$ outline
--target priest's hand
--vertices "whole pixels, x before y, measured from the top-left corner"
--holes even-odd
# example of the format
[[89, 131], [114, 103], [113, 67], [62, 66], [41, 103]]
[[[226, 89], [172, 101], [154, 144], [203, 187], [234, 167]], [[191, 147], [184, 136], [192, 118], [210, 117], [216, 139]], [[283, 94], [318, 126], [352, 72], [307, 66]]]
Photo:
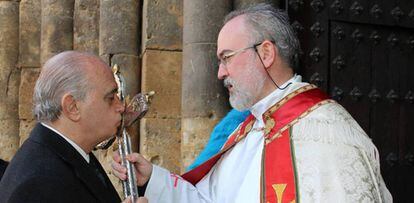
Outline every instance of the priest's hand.
[[[153, 168], [152, 163], [147, 160], [141, 155], [137, 153], [132, 153], [126, 157], [128, 161], [132, 162], [136, 171], [137, 180], [136, 181], [138, 186], [142, 186], [146, 183], [147, 183], [152, 173]], [[124, 181], [127, 177], [127, 169], [121, 165], [121, 158], [119, 154], [120, 153], [114, 153], [113, 157], [113, 161], [111, 165], [112, 167], [113, 172], [115, 176]]]

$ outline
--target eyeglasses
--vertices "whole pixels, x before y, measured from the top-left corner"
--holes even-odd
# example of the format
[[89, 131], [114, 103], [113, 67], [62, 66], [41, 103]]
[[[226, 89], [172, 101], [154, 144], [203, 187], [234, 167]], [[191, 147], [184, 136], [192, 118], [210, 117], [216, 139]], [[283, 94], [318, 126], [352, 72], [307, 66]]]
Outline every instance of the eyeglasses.
[[223, 64], [225, 67], [229, 63], [231, 58], [234, 56], [247, 50], [253, 48], [256, 50], [256, 47], [262, 44], [264, 42], [260, 42], [260, 43], [255, 44], [251, 46], [244, 48], [233, 51], [228, 52], [223, 54], [221, 58], [218, 59], [219, 64], [217, 65]]

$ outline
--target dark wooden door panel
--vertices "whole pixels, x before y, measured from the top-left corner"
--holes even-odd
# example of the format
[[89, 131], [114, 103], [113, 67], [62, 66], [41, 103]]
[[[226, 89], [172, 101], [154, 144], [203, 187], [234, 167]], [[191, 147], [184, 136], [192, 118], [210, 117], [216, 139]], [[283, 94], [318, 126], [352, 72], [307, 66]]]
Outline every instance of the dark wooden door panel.
[[292, 24], [300, 39], [303, 53], [301, 57], [299, 73], [303, 76], [304, 80], [316, 84], [326, 91], [347, 109], [369, 135], [379, 150], [381, 161], [381, 168], [384, 179], [393, 196], [395, 202], [411, 202], [411, 194], [414, 189], [414, 1], [410, 0], [289, 0], [287, 5]]

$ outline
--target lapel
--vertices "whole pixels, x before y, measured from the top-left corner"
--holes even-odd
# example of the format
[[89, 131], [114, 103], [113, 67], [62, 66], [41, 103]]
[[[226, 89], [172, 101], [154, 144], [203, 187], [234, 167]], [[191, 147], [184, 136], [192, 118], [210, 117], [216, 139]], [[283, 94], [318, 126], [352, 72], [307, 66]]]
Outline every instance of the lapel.
[[[110, 196], [114, 193], [107, 188], [113, 187], [111, 183], [109, 183], [110, 187], [106, 188], [105, 187], [97, 176], [94, 170], [78, 152], [65, 140], [60, 136], [51, 130], [38, 123], [33, 130], [31, 134], [29, 139], [30, 139], [43, 145], [51, 150], [61, 158], [65, 162], [69, 165], [76, 175], [81, 181], [89, 190], [93, 195], [96, 198], [101, 202], [107, 202], [108, 198], [113, 199], [114, 198]], [[98, 163], [99, 170], [103, 173], [104, 177], [109, 181], [102, 168]], [[93, 153], [90, 153], [90, 160], [97, 161]]]

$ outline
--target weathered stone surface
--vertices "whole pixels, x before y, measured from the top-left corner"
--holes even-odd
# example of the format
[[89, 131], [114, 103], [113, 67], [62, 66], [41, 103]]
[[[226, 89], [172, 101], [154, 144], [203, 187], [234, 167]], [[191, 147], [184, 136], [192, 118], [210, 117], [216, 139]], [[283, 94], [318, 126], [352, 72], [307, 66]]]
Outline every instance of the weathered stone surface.
[[[19, 36], [19, 3], [12, 1], [0, 1], [0, 69], [11, 67], [15, 67], [17, 63], [18, 58]], [[2, 90], [5, 86], [1, 86]]]
[[99, 55], [110, 54], [138, 54], [139, 38], [138, 34], [140, 10], [139, 5], [139, 0], [100, 0], [100, 10], [99, 31], [100, 29], [99, 38]]
[[72, 50], [73, 46], [73, 20], [74, 0], [41, 0], [42, 11], [41, 16], [41, 64], [54, 55], [63, 51], [68, 50]]
[[74, 50], [84, 51], [93, 53], [97, 55], [99, 51], [99, 0], [75, 0], [74, 15]]
[[17, 69], [19, 33], [19, 3], [12, 1], [0, 1], [0, 158], [7, 160], [10, 160], [18, 148], [19, 140], [18, 129], [19, 131], [19, 124], [17, 108], [18, 106], [18, 87], [20, 80], [20, 71]]
[[142, 50], [149, 49], [164, 49], [173, 50], [182, 49], [182, 40], [183, 18], [183, 4], [182, 0], [170, 0], [162, 1], [157, 0], [153, 1], [144, 1], [143, 10], [143, 31], [142, 36], [143, 42], [143, 46]]
[[181, 59], [182, 53], [180, 52], [147, 50], [143, 57], [142, 86], [142, 91], [144, 92], [155, 91], [156, 93], [152, 99], [150, 109], [145, 117], [158, 118], [176, 118], [180, 117], [181, 111], [181, 63], [182, 63]]
[[112, 56], [108, 54], [102, 54], [104, 55], [99, 55], [99, 56], [106, 64], [111, 65], [110, 63]]
[[[183, 41], [184, 45], [191, 43], [215, 43], [225, 15], [231, 10], [232, 4], [232, 0], [211, 0], [207, 1], [203, 0], [184, 0], [184, 16], [183, 37]], [[204, 53], [197, 53], [201, 55]]]
[[172, 119], [144, 118], [141, 120], [140, 147], [140, 152], [149, 160], [153, 163], [164, 167], [175, 173], [180, 173], [180, 162], [178, 161], [181, 154], [180, 145], [181, 140], [180, 131], [180, 119]]
[[21, 78], [19, 90], [19, 118], [22, 119], [34, 119], [32, 112], [33, 103], [32, 101], [34, 88], [35, 84], [40, 72], [40, 68], [26, 68], [21, 70]]
[[29, 136], [36, 123], [37, 123], [36, 120], [30, 119], [27, 120], [25, 119], [21, 120], [20, 119], [19, 134], [19, 138], [20, 136], [19, 142], [20, 147]]
[[16, 119], [5, 119], [7, 120], [0, 119], [0, 158], [5, 160], [9, 160], [13, 157], [17, 150], [19, 146], [19, 121], [16, 117]]
[[20, 70], [12, 70], [13, 68], [0, 68], [0, 120], [10, 119], [13, 120], [18, 120], [18, 95], [20, 80]]
[[184, 171], [194, 160], [199, 154], [204, 147], [208, 140], [212, 129], [218, 123], [219, 119], [217, 118], [209, 118], [204, 117], [200, 118], [182, 118], [182, 139], [181, 148], [182, 166], [181, 170]]
[[20, 22], [19, 27], [20, 31], [20, 35], [19, 52], [20, 50], [19, 59], [19, 65], [22, 67], [40, 67], [40, 50], [41, 16], [41, 0], [21, 0], [20, 5]]
[[188, 44], [184, 46], [184, 50], [182, 90], [182, 114], [183, 118], [196, 117], [223, 117], [229, 108], [228, 103], [228, 97], [221, 81], [217, 79], [216, 44]]
[[245, 8], [249, 6], [251, 6], [255, 4], [262, 3], [267, 3], [272, 5], [276, 7], [277, 8], [280, 4], [279, 5], [280, 0], [234, 0], [233, 5], [234, 5], [234, 9], [238, 9]]

